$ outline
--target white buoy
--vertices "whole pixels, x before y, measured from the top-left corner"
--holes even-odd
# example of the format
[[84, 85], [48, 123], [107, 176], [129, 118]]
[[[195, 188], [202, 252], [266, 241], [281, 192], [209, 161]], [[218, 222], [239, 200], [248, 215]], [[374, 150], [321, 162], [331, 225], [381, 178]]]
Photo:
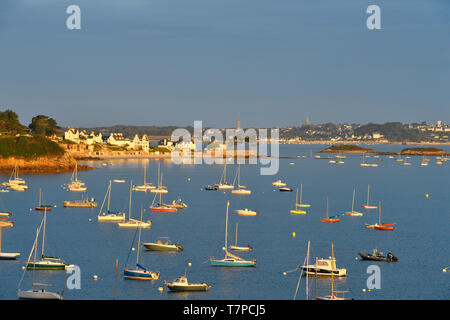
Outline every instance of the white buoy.
[[159, 287], [158, 290], [159, 292], [163, 292], [163, 287]]
[[192, 265], [191, 261], [190, 263], [189, 261], [188, 266], [191, 267]]
[[366, 292], [366, 289], [362, 289], [362, 292]]
[[282, 272], [284, 273], [282, 274], [286, 276], [288, 274], [286, 272]]
[[135, 248], [132, 248], [132, 251], [135, 251]]
[[94, 280], [97, 280], [98, 278], [97, 274], [96, 276], [95, 274], [93, 277]]

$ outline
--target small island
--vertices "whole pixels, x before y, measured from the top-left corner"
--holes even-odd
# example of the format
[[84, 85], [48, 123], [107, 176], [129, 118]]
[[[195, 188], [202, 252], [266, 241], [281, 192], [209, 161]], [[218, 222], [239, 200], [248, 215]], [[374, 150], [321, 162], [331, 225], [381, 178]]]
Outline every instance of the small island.
[[[51, 139], [61, 130], [57, 125], [55, 120], [42, 115], [38, 115], [32, 119], [32, 123], [27, 127], [23, 126], [19, 121], [16, 113], [10, 110], [3, 111], [5, 112], [0, 111], [0, 173], [11, 173], [16, 166], [21, 172], [32, 173], [61, 173], [70, 172], [74, 170], [77, 161], [71, 156], [56, 142]], [[84, 165], [78, 165], [78, 171], [92, 170], [94, 168]]]
[[404, 149], [399, 152], [382, 152], [376, 151], [372, 149], [367, 148], [363, 148], [358, 146], [346, 144], [340, 144], [326, 148], [318, 153], [329, 153], [336, 154], [340, 153], [357, 154], [365, 154], [388, 155], [401, 155], [424, 156], [449, 156], [450, 154], [441, 149], [433, 147], [413, 147]]
[[360, 154], [374, 154], [378, 153], [375, 150], [367, 148], [363, 148], [358, 146], [347, 144], [337, 144], [339, 145], [334, 145], [319, 152], [320, 153], [339, 153]]

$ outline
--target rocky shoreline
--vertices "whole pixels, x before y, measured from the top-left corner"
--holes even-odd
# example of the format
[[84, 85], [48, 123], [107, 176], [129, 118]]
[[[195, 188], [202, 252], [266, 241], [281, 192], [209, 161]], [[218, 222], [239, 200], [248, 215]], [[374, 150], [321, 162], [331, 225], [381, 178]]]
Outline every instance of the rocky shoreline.
[[[12, 157], [4, 159], [0, 157], [0, 173], [11, 173], [16, 165], [19, 169], [19, 173], [65, 173], [72, 172], [74, 169], [76, 164], [76, 160], [68, 154], [58, 157], [48, 157], [46, 156], [33, 159], [26, 159], [19, 157]], [[77, 170], [80, 171], [86, 171], [93, 170], [93, 168], [89, 166], [85, 165], [78, 165]]]

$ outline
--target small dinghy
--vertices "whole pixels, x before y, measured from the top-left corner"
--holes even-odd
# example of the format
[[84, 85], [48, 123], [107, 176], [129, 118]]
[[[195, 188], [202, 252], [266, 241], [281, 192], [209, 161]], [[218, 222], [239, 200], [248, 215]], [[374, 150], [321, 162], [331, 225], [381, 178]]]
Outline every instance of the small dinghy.
[[209, 186], [205, 187], [205, 190], [210, 191], [216, 191], [219, 189], [215, 186], [207, 185]]
[[373, 249], [373, 250], [372, 254], [371, 254], [364, 252], [359, 252], [359, 254], [363, 260], [383, 261], [389, 262], [393, 262], [398, 261], [398, 258], [391, 253], [389, 253], [385, 256], [384, 257], [382, 252], [378, 252], [377, 249]]
[[281, 192], [292, 192], [293, 190], [292, 188], [288, 187], [280, 187], [279, 190]]

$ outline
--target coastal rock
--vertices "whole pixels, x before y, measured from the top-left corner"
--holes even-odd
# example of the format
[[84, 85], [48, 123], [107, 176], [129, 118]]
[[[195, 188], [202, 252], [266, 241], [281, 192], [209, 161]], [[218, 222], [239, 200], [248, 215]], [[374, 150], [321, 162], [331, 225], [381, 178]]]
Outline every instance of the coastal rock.
[[[4, 159], [0, 158], [0, 173], [11, 173], [15, 166], [17, 165], [20, 173], [63, 173], [72, 172], [74, 169], [76, 164], [76, 160], [66, 153], [65, 155], [57, 157], [51, 156], [53, 157], [42, 156], [44, 157], [38, 157], [34, 159], [27, 159], [19, 157], [12, 157]], [[78, 165], [77, 171], [86, 171], [94, 169], [89, 166], [85, 165]]]

